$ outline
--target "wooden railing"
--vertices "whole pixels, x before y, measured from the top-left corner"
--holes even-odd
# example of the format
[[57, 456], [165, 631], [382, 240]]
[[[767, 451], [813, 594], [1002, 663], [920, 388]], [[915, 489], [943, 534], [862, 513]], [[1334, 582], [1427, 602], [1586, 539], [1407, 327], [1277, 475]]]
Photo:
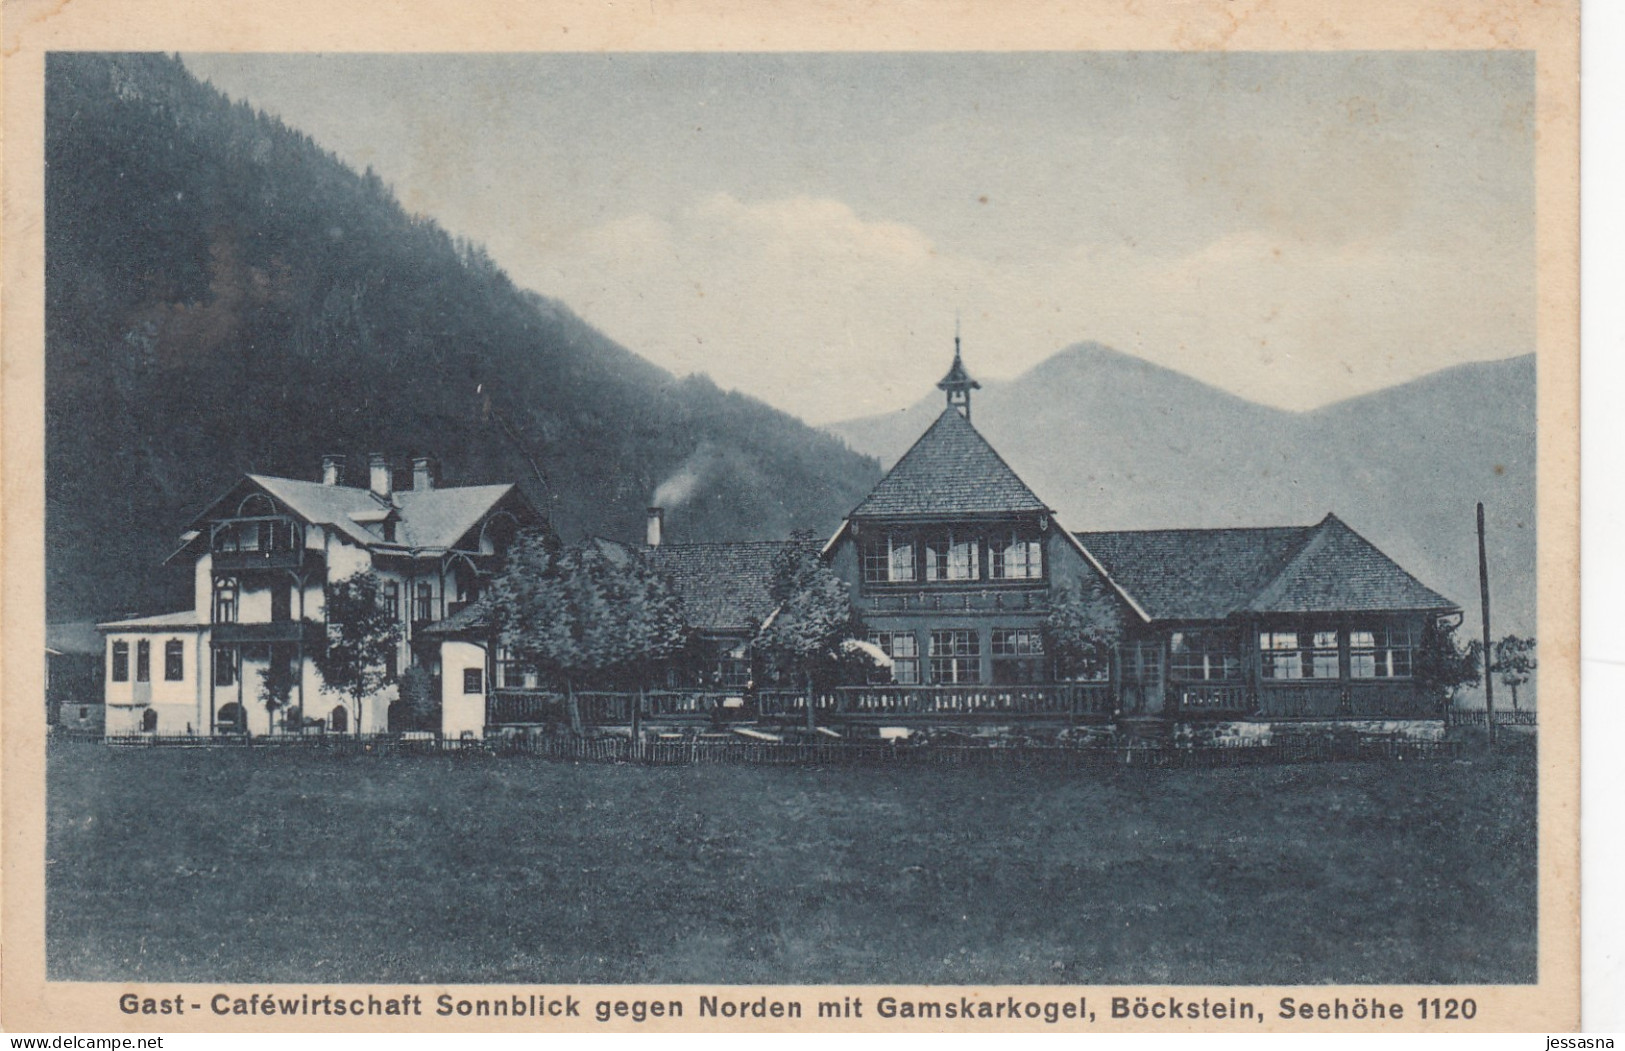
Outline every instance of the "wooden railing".
[[[1036, 685], [987, 686], [861, 686], [839, 687], [819, 693], [815, 699], [815, 713], [853, 717], [946, 716], [1110, 716], [1114, 710], [1109, 682]], [[805, 711], [806, 695], [797, 691], [761, 691], [757, 696], [757, 712], [763, 716], [790, 715]]]
[[1169, 686], [1169, 697], [1177, 713], [1191, 715], [1239, 715], [1249, 713], [1255, 705], [1251, 691], [1243, 684], [1181, 683], [1175, 682]]
[[1440, 716], [1436, 704], [1421, 690], [1409, 682], [1367, 682], [1353, 683], [1328, 682], [1320, 684], [1300, 683], [1266, 683], [1259, 689], [1257, 709], [1264, 716], [1286, 718], [1415, 718]]
[[[568, 719], [566, 695], [561, 691], [538, 689], [497, 689], [487, 698], [487, 725], [515, 725], [538, 724]], [[739, 697], [737, 693], [691, 690], [687, 691], [649, 691], [642, 695], [643, 717], [655, 719], [709, 719], [713, 713], [728, 706], [728, 699]], [[630, 723], [633, 710], [639, 703], [639, 693], [622, 691], [576, 691], [575, 696], [584, 724], [596, 726], [625, 725]]]

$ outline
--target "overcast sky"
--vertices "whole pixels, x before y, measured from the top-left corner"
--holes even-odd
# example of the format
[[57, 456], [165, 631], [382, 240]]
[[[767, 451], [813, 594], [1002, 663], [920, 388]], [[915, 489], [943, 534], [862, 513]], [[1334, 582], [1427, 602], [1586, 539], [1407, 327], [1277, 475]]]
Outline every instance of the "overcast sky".
[[1270, 405], [1301, 410], [1406, 380], [1455, 363], [1525, 354], [1534, 349], [1533, 56], [1522, 52], [1172, 55], [1168, 53], [394, 56], [187, 55], [188, 66], [226, 92], [278, 115], [357, 168], [374, 167], [408, 207], [483, 245], [519, 284], [560, 300], [607, 334], [674, 373], [700, 372], [817, 423], [904, 407], [928, 392], [949, 364], [956, 311], [962, 315], [967, 367], [980, 378], [1011, 377], [1076, 341], [1096, 340]]

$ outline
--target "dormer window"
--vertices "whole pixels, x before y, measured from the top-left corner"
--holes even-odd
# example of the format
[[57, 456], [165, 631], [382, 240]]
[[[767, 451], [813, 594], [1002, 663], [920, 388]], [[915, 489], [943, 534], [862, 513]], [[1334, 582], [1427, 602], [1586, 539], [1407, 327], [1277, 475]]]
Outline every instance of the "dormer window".
[[397, 523], [392, 519], [386, 519], [382, 524], [382, 532], [383, 538], [386, 543], [395, 543], [397, 538]]
[[979, 542], [975, 537], [963, 537], [951, 533], [925, 541], [925, 580], [933, 582], [956, 581], [974, 581], [980, 579]]
[[1024, 537], [1016, 532], [996, 537], [990, 541], [990, 577], [995, 580], [1040, 580], [1043, 576], [1042, 545], [1040, 541]]

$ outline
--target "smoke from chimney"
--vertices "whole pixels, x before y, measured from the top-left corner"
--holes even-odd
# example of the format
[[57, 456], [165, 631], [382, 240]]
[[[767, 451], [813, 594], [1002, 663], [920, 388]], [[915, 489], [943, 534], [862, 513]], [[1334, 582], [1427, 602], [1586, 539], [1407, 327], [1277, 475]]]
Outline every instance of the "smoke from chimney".
[[664, 508], [657, 506], [651, 506], [648, 511], [646, 538], [647, 544], [650, 548], [656, 548], [661, 545], [663, 528]]
[[722, 453], [713, 445], [703, 442], [672, 474], [657, 487], [651, 500], [651, 505], [667, 509], [676, 509], [688, 503], [696, 494], [701, 486], [712, 476], [722, 460]]

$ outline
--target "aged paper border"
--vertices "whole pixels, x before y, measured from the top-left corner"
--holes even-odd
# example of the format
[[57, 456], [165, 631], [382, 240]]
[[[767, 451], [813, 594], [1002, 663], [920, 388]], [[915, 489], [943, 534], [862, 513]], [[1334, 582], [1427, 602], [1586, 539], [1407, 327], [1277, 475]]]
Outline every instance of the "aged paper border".
[[[1089, 7], [1060, 0], [908, 0], [887, 4], [850, 0], [815, 0], [769, 5], [740, 0], [612, 2], [608, 0], [369, 0], [340, 4], [317, 0], [9, 0], [4, 5], [4, 282], [0, 294], [3, 473], [0, 477], [0, 614], [5, 646], [0, 648], [0, 895], [0, 1022], [10, 1031], [497, 1031], [739, 1031], [785, 1029], [840, 1031], [1091, 1031], [1572, 1030], [1579, 1024], [1579, 360], [1578, 356], [1579, 36], [1577, 0], [1158, 0]], [[1306, 986], [1299, 994], [1317, 1000], [1377, 996], [1411, 1005], [1421, 996], [1473, 995], [1480, 1007], [1473, 1021], [1377, 1023], [1207, 1023], [1136, 1021], [1050, 1026], [1039, 1020], [1000, 1023], [700, 1020], [693, 1009], [702, 986], [419, 986], [420, 994], [555, 993], [585, 999], [682, 999], [690, 1008], [681, 1020], [611, 1020], [450, 1019], [224, 1018], [207, 1011], [147, 1019], [120, 1013], [116, 998], [130, 990], [205, 1001], [216, 992], [306, 991], [307, 987], [46, 982], [44, 975], [44, 829], [43, 608], [43, 53], [56, 49], [189, 51], [960, 50], [1288, 50], [1517, 49], [1537, 52], [1538, 494], [1539, 637], [1543, 640], [1539, 794], [1540, 858], [1538, 986]], [[1265, 1013], [1291, 987], [1012, 987], [976, 988], [981, 996], [1047, 1000], [1206, 994], [1254, 1000]], [[925, 998], [928, 987], [749, 987], [750, 994], [812, 1002], [848, 995]], [[326, 986], [321, 992], [364, 996], [408, 987]], [[936, 987], [936, 996], [970, 994], [969, 987]]]

